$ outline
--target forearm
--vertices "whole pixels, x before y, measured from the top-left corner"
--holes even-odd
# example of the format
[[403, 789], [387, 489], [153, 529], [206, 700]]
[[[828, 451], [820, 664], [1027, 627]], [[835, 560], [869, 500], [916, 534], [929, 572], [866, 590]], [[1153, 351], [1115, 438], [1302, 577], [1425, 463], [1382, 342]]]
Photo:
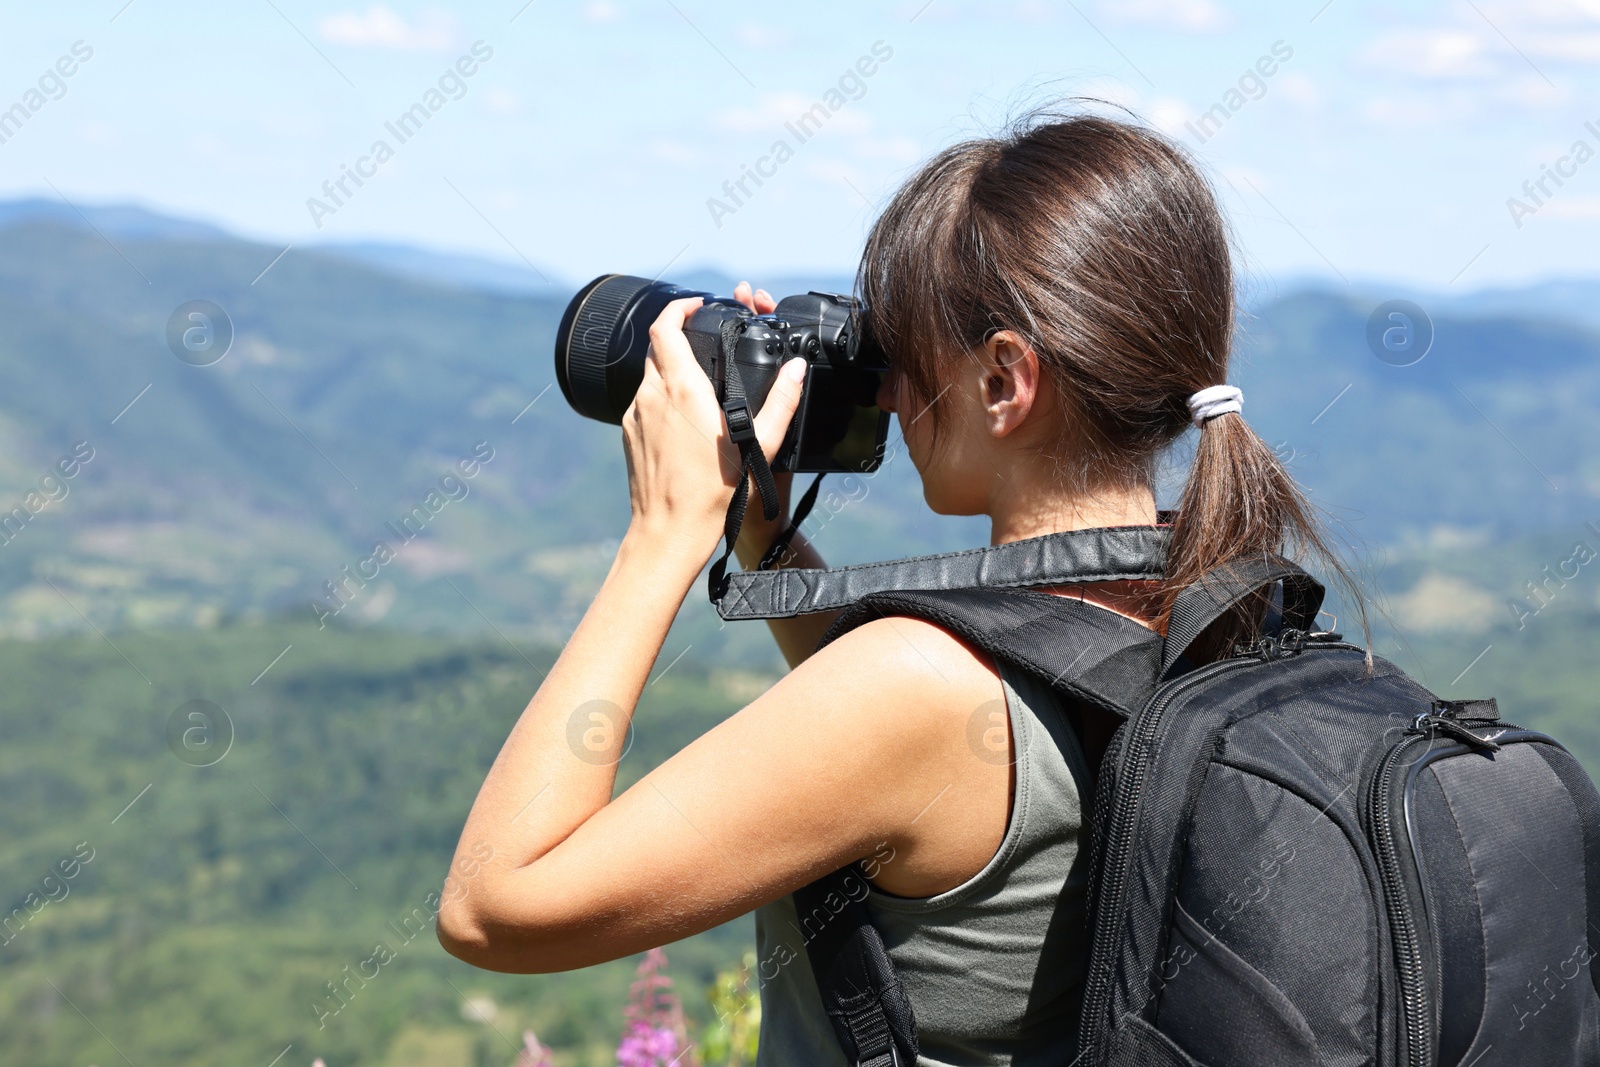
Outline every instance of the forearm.
[[[704, 562], [693, 550], [648, 539], [630, 530], [595, 600], [514, 727], [488, 773], [466, 821], [452, 870], [477, 870], [471, 881], [444, 895], [460, 902], [468, 927], [474, 908], [495, 900], [495, 880], [537, 861], [612, 800], [617, 762], [637, 702], [676, 613]], [[441, 929], [455, 921], [463, 915], [441, 917]], [[479, 868], [468, 857], [493, 857]]]
[[[769, 620], [767, 624], [791, 670], [807, 659], [815, 650], [824, 632], [837, 616], [837, 611]], [[797, 531], [790, 543], [789, 550], [780, 561], [777, 569], [796, 568], [822, 568], [826, 566], [824, 560], [803, 534]], [[742, 537], [735, 547], [741, 566], [747, 569], [755, 568], [766, 551], [766, 545], [752, 545]]]

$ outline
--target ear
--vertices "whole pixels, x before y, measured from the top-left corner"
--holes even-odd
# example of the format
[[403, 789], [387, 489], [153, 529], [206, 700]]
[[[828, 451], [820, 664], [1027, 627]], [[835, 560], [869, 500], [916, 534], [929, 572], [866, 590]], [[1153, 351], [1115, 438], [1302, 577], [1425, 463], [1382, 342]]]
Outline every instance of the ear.
[[987, 426], [993, 437], [1003, 437], [1013, 432], [1028, 418], [1038, 397], [1041, 384], [1041, 367], [1036, 353], [1020, 336], [1009, 330], [1000, 330], [989, 336], [977, 354], [983, 375], [982, 394]]

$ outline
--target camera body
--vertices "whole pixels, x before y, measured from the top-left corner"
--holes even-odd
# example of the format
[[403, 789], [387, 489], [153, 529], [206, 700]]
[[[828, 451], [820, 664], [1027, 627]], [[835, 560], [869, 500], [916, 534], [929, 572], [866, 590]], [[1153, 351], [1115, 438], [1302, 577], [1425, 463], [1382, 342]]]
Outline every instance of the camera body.
[[[813, 292], [783, 298], [773, 313], [759, 315], [737, 302], [707, 301], [685, 324], [685, 334], [697, 361], [716, 387], [718, 401], [728, 400], [728, 362], [735, 363], [751, 414], [760, 410], [783, 364], [798, 356], [808, 362], [801, 402], [782, 447], [770, 460], [774, 471], [873, 470], [880, 463], [888, 416], [876, 407], [876, 394], [883, 367], [869, 345], [863, 346], [858, 323], [860, 304], [846, 295]], [[724, 329], [735, 338], [730, 351], [724, 344]]]
[[742, 387], [750, 415], [760, 410], [783, 363], [799, 355], [807, 362], [801, 402], [781, 448], [769, 461], [774, 472], [873, 471], [882, 461], [889, 415], [876, 406], [876, 393], [887, 364], [882, 351], [871, 336], [865, 309], [850, 296], [815, 292], [785, 297], [771, 314], [759, 315], [733, 299], [640, 278], [609, 274], [589, 283], [569, 304], [557, 334], [556, 365], [558, 382], [571, 407], [586, 416], [618, 424], [642, 381], [649, 327], [670, 300], [699, 295], [705, 302], [685, 323], [685, 335], [699, 365], [712, 382], [720, 403], [729, 402], [730, 365]]

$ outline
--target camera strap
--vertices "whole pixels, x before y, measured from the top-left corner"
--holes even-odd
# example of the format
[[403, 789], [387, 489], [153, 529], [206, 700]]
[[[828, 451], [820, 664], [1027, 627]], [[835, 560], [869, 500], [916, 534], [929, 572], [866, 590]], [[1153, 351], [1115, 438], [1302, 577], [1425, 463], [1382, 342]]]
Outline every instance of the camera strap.
[[748, 503], [750, 479], [754, 479], [760, 496], [764, 519], [770, 521], [778, 515], [778, 496], [774, 477], [757, 437], [742, 378], [734, 357], [740, 326], [739, 320], [724, 320], [721, 329], [721, 356], [724, 374], [724, 393], [722, 404], [731, 441], [738, 447], [740, 454], [739, 480], [725, 518], [723, 555], [712, 564], [708, 580], [710, 599], [716, 603], [726, 595], [728, 584], [727, 564], [734, 551]]
[[894, 591], [1040, 587], [1126, 580], [1160, 579], [1163, 575], [1170, 526], [1161, 524], [1072, 530], [983, 548], [827, 569], [796, 568], [718, 573], [711, 597], [723, 620], [770, 619], [844, 609], [867, 595]]
[[819, 472], [796, 506], [790, 523], [786, 530], [773, 542], [757, 565], [758, 572], [768, 570], [780, 564], [789, 551], [789, 547], [801, 524], [808, 515], [815, 503], [825, 472]]

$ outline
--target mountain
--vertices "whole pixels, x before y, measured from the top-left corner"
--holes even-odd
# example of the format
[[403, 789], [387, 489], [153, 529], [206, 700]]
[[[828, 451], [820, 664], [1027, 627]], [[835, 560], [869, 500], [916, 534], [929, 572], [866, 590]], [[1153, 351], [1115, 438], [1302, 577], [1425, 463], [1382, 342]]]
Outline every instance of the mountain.
[[138, 240], [206, 241], [222, 241], [234, 239], [226, 230], [208, 223], [163, 214], [135, 205], [75, 205], [59, 199], [26, 198], [0, 203], [0, 229], [32, 223], [51, 223], [68, 227], [80, 227], [94, 230], [113, 238], [120, 237]]
[[[553, 387], [552, 336], [568, 293], [513, 293], [416, 280], [414, 270], [382, 270], [337, 252], [280, 248], [156, 223], [136, 210], [99, 212], [98, 224], [16, 210], [0, 233], [0, 516], [23, 504], [76, 445], [93, 455], [34, 519], [0, 539], [0, 633], [35, 635], [63, 628], [209, 624], [235, 616], [327, 614], [329, 624], [374, 623], [479, 630], [488, 618], [512, 632], [547, 640], [563, 638], [608, 562], [603, 545], [622, 531], [628, 508], [616, 429], [577, 418]], [[205, 367], [175, 357], [166, 332], [181, 306], [200, 298], [221, 307], [234, 336], [225, 357]], [[840, 522], [845, 530], [882, 528], [895, 510], [876, 500]], [[430, 499], [444, 504], [422, 535], [408, 540], [400, 520]], [[381, 540], [396, 548], [396, 559], [365, 584], [353, 577]], [[911, 535], [911, 546], [941, 546], [937, 531]]]
[[[508, 294], [535, 295], [564, 300], [582, 284], [549, 268], [531, 263], [381, 241], [327, 241], [304, 246], [318, 253], [370, 267], [381, 272], [432, 286]], [[202, 221], [165, 214], [136, 205], [74, 205], [60, 199], [28, 198], [0, 203], [0, 231], [32, 223], [48, 223], [96, 232], [110, 239], [159, 240], [182, 242], [242, 240], [224, 228]], [[754, 279], [753, 283], [780, 294], [818, 289], [831, 292], [850, 292], [854, 281], [850, 275], [837, 272], [818, 272], [813, 274]], [[665, 279], [692, 288], [730, 294], [738, 280], [710, 266], [686, 267]]]
[[1415, 541], [1440, 528], [1480, 531], [1494, 537], [1577, 523], [1590, 516], [1600, 495], [1600, 463], [1593, 450], [1573, 448], [1600, 409], [1600, 328], [1537, 314], [1520, 315], [1491, 311], [1432, 315], [1433, 347], [1412, 366], [1395, 366], [1376, 357], [1366, 341], [1367, 324], [1381, 300], [1307, 288], [1281, 296], [1242, 323], [1236, 381], [1246, 390], [1246, 413], [1252, 425], [1279, 448], [1320, 502], [1354, 524], [1363, 540], [1378, 545]]
[[[44, 509], [21, 529], [0, 534], [0, 634], [33, 635], [70, 629], [210, 625], [229, 619], [290, 615], [349, 625], [480, 631], [488, 623], [527, 640], [560, 641], [576, 622], [626, 522], [627, 504], [616, 429], [575, 417], [552, 384], [551, 342], [568, 290], [469, 282], [461, 259], [375, 245], [361, 251], [272, 247], [132, 208], [69, 209], [29, 201], [0, 206], [0, 517], [33, 497]], [[1395, 559], [1440, 543], [1491, 542], [1576, 528], [1598, 510], [1600, 457], [1581, 443], [1600, 411], [1600, 332], [1579, 319], [1516, 311], [1497, 296], [1478, 307], [1418, 296], [1433, 311], [1434, 343], [1420, 363], [1393, 367], [1367, 348], [1367, 324], [1381, 296], [1305, 284], [1268, 294], [1241, 323], [1236, 380], [1247, 393], [1247, 416], [1362, 549]], [[840, 492], [810, 526], [831, 561], [852, 562], [981, 544], [987, 533], [978, 520], [936, 520], [922, 504], [914, 470], [902, 459]], [[176, 358], [166, 335], [176, 311], [193, 299], [221, 306], [234, 335], [226, 356], [206, 367]], [[702, 653], [772, 657], [760, 628], [722, 628], [697, 594], [673, 639]], [[81, 442], [94, 456], [48, 500], [51, 472]], [[848, 284], [842, 275], [758, 280], [776, 291]], [[406, 537], [399, 520], [430, 499], [440, 506], [419, 536]], [[676, 280], [727, 290], [732, 278], [687, 268]], [[1588, 283], [1561, 282], [1529, 307], [1554, 307]], [[397, 550], [372, 579], [371, 558], [380, 541]]]
[[322, 253], [342, 258], [411, 280], [433, 285], [510, 294], [536, 294], [550, 296], [569, 293], [574, 287], [566, 281], [555, 279], [530, 264], [505, 263], [476, 256], [445, 253], [402, 244], [383, 242], [326, 243], [315, 247]]

